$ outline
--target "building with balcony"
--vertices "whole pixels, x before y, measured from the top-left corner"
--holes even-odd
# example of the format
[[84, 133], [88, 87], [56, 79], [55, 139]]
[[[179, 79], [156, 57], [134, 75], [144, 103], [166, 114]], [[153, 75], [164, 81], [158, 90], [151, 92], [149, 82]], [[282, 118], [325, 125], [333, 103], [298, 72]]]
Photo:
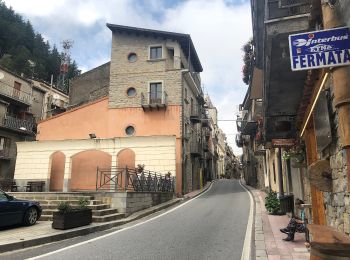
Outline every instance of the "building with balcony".
[[[200, 74], [202, 67], [191, 38], [189, 34], [184, 34], [124, 26], [107, 24], [112, 33], [112, 44], [111, 61], [83, 74], [72, 80], [70, 91], [70, 102], [68, 111], [45, 120], [39, 123], [37, 138], [38, 142], [88, 139], [92, 138], [96, 140], [119, 138], [169, 136], [175, 137], [176, 163], [176, 169], [168, 168], [158, 157], [165, 157], [161, 149], [154, 149], [154, 156], [145, 154], [139, 157], [135, 151], [129, 151], [133, 156], [118, 155], [118, 159], [112, 158], [111, 166], [115, 167], [125, 165], [135, 168], [135, 162], [145, 163], [145, 167], [156, 167], [157, 171], [166, 173], [170, 171], [172, 175], [176, 176], [176, 190], [179, 195], [199, 188], [203, 181], [204, 163], [203, 142], [204, 144], [202, 125], [206, 119], [203, 94], [200, 81]], [[48, 171], [56, 173], [61, 177], [51, 178], [50, 188], [59, 186], [64, 190], [80, 190], [93, 185], [86, 183], [80, 187], [73, 175], [80, 169], [73, 170], [70, 166], [63, 166], [71, 163], [72, 157], [64, 155], [57, 164], [52, 163], [54, 168]], [[95, 160], [91, 160], [87, 157], [81, 158], [85, 164], [84, 172], [88, 175], [95, 176], [97, 164]], [[27, 177], [21, 172], [15, 179], [22, 179]], [[127, 164], [119, 158], [130, 158]], [[52, 183], [59, 179], [59, 185]], [[75, 185], [70, 185], [73, 178]], [[94, 180], [88, 178], [86, 182]]]
[[4, 68], [0, 68], [0, 179], [12, 179], [14, 173], [16, 157], [16, 142], [28, 140], [33, 140], [36, 132], [36, 124], [31, 110], [32, 102], [32, 86], [30, 81], [11, 72]]

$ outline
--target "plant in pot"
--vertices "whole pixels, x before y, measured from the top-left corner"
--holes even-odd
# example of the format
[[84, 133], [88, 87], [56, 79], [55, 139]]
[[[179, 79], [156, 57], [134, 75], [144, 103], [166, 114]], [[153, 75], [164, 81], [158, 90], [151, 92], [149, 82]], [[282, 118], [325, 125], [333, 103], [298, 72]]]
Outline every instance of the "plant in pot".
[[73, 207], [67, 202], [63, 202], [59, 203], [58, 207], [58, 211], [53, 213], [53, 220], [52, 227], [55, 229], [68, 229], [86, 225], [90, 224], [92, 221], [92, 210], [87, 207], [89, 201], [85, 198], [80, 198], [77, 207]]
[[289, 149], [289, 151], [284, 151], [282, 155], [282, 159], [285, 160], [291, 160], [292, 162], [292, 166], [295, 168], [301, 167], [305, 166], [305, 147], [302, 145], [295, 145], [295, 146]]
[[273, 215], [278, 215], [280, 211], [280, 202], [278, 198], [277, 197], [277, 193], [273, 191], [272, 191], [270, 192], [269, 192], [265, 199], [265, 206], [268, 212]]

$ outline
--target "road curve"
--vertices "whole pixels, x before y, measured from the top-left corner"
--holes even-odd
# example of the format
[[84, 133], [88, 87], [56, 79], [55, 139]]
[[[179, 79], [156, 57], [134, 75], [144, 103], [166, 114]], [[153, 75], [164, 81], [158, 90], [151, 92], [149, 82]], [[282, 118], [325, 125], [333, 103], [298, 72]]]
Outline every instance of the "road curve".
[[172, 211], [133, 227], [118, 231], [99, 238], [54, 252], [42, 256], [42, 259], [85, 259], [155, 259], [165, 260], [170, 259], [225, 259], [240, 260], [248, 221], [250, 202], [248, 193], [242, 188], [237, 180], [220, 180], [212, 184], [211, 188], [202, 195], [179, 207]]

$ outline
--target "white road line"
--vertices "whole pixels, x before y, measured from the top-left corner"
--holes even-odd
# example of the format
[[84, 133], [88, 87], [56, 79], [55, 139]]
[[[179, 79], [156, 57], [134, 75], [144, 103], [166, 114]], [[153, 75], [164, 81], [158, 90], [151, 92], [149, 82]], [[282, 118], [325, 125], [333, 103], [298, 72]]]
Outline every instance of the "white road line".
[[243, 248], [242, 253], [241, 260], [250, 260], [251, 256], [251, 247], [252, 233], [253, 219], [254, 209], [253, 198], [251, 194], [241, 183], [241, 181], [239, 181], [239, 184], [246, 190], [249, 195], [250, 201], [250, 208], [249, 215], [246, 232]]
[[174, 211], [182, 207], [200, 197], [209, 191], [212, 187], [212, 183], [211, 183], [209, 188], [205, 191], [196, 197], [168, 211], [154, 217], [143, 222], [138, 223], [132, 226], [121, 229], [108, 234], [104, 235], [85, 241], [54, 251], [45, 254], [30, 258], [26, 259], [29, 260], [40, 259], [60, 252], [76, 247], [96, 241], [100, 239], [105, 238], [124, 231], [131, 229], [144, 224], [153, 220], [157, 219]]

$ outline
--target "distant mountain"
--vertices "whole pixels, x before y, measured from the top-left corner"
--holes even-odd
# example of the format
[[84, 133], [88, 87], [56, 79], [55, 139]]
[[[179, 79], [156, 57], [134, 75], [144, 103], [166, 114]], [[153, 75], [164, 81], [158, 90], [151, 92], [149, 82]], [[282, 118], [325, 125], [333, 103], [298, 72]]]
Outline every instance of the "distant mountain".
[[[54, 78], [54, 83], [57, 83], [58, 78], [60, 71], [60, 67], [61, 53], [59, 53], [55, 45], [51, 47], [48, 41], [44, 40], [41, 34], [35, 32], [30, 22], [28, 21], [24, 21], [22, 16], [14, 12], [13, 8], [8, 8], [2, 0], [0, 0], [0, 65], [18, 74], [23, 74], [29, 78], [35, 78], [50, 82], [51, 76], [52, 74]], [[80, 74], [75, 61], [71, 61], [69, 67], [67, 78], [71, 78]]]

